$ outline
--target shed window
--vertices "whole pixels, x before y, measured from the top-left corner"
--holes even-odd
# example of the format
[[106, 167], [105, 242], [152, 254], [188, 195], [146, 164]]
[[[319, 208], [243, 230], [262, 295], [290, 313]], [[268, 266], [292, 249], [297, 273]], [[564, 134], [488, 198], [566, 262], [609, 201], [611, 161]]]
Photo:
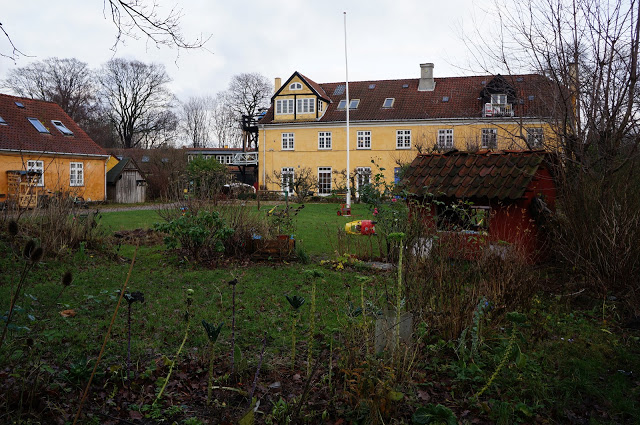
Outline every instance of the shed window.
[[489, 222], [491, 210], [489, 206], [483, 206], [469, 205], [460, 203], [453, 205], [441, 205], [437, 207], [437, 226], [438, 230], [445, 231], [486, 233], [489, 228]]

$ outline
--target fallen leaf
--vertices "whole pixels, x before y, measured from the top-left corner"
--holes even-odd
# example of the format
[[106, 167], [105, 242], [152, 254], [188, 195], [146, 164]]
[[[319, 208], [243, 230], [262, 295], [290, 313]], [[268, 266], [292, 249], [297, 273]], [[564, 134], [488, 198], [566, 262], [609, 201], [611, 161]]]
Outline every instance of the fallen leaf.
[[75, 317], [77, 313], [72, 309], [67, 309], [69, 310], [64, 310], [60, 312], [60, 315], [63, 317]]
[[417, 391], [418, 395], [418, 398], [428, 403], [431, 398], [430, 394], [426, 391], [420, 390]]

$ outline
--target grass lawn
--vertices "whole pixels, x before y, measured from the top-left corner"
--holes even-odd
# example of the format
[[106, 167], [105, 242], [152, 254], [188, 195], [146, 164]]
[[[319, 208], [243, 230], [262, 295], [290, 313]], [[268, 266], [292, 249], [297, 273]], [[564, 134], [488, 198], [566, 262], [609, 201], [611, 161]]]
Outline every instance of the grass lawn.
[[[527, 321], [515, 329], [506, 319], [487, 313], [466, 330], [467, 340], [445, 341], [430, 325], [430, 317], [442, 313], [436, 310], [413, 320], [413, 347], [395, 355], [374, 355], [375, 318], [395, 299], [395, 273], [378, 271], [358, 262], [340, 269], [315, 261], [311, 263], [224, 261], [211, 268], [196, 264], [161, 245], [139, 246], [127, 291], [144, 293], [145, 302], [131, 304], [131, 368], [135, 373], [127, 379], [129, 304], [122, 302], [87, 402], [82, 423], [172, 423], [185, 424], [236, 423], [249, 404], [245, 392], [250, 392], [258, 364], [261, 368], [255, 395], [261, 402], [254, 421], [259, 424], [285, 424], [300, 406], [301, 423], [381, 423], [408, 424], [433, 423], [413, 416], [415, 412], [432, 413], [445, 422], [449, 413], [457, 415], [457, 423], [555, 423], [634, 424], [640, 416], [640, 386], [636, 375], [640, 367], [640, 336], [638, 331], [621, 328], [614, 303], [585, 298], [579, 303], [541, 291], [522, 312]], [[45, 257], [27, 276], [9, 334], [0, 351], [0, 424], [22, 418], [23, 423], [71, 423], [105, 336], [136, 248], [130, 245], [115, 246], [107, 238], [101, 249], [81, 248], [58, 258]], [[296, 238], [312, 255], [335, 259], [332, 252], [376, 249], [377, 238], [358, 236], [343, 238], [338, 232], [348, 220], [372, 218], [366, 206], [354, 204], [352, 218], [336, 216], [336, 204], [308, 204], [296, 218]], [[21, 256], [23, 241], [16, 242], [0, 232], [0, 297], [5, 312], [24, 266]], [[160, 218], [154, 210], [102, 213], [100, 225], [109, 231], [151, 227]], [[200, 322], [225, 323], [213, 350], [214, 401], [207, 405], [207, 385], [211, 346]], [[187, 331], [187, 338], [161, 401], [153, 404]], [[284, 295], [299, 295], [306, 300], [296, 316]], [[188, 331], [185, 319], [187, 289], [194, 290]], [[75, 275], [72, 284], [64, 290], [59, 280], [67, 269]], [[292, 320], [295, 316], [296, 362], [291, 366]], [[237, 374], [231, 374], [232, 338], [239, 349], [234, 359]], [[485, 385], [487, 389], [478, 400], [474, 398]], [[446, 261], [442, 267], [464, 266]], [[237, 278], [234, 304], [232, 279]], [[60, 313], [72, 309], [70, 318]], [[265, 355], [260, 356], [265, 337]]]

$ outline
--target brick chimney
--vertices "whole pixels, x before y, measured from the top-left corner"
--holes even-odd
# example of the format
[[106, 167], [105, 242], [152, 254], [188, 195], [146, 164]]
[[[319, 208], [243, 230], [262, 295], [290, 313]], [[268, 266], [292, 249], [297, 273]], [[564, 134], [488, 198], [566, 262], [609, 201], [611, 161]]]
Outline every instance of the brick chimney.
[[418, 91], [433, 91], [435, 88], [435, 83], [433, 75], [434, 63], [425, 63], [420, 65], [421, 71], [421, 77], [419, 81]]

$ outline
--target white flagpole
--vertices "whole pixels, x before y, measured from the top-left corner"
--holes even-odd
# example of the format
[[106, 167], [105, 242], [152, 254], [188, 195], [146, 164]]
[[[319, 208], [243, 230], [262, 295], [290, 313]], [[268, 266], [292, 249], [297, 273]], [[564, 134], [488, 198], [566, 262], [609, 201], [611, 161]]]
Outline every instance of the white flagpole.
[[349, 89], [348, 66], [347, 53], [347, 14], [345, 10], [344, 15], [344, 28], [345, 50], [345, 69], [346, 91], [346, 155], [346, 183], [347, 187], [346, 196], [346, 205], [348, 209], [350, 209], [351, 199], [350, 174], [350, 147], [349, 112], [350, 108]]

